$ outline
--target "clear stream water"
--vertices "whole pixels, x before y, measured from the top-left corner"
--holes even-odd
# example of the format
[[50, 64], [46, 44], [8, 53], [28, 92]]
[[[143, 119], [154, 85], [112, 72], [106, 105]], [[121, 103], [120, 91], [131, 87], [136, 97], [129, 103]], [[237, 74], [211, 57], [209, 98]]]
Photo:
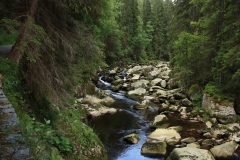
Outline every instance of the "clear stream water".
[[[97, 133], [101, 140], [107, 148], [110, 160], [163, 160], [167, 157], [146, 157], [141, 154], [141, 149], [142, 145], [146, 142], [148, 136], [153, 130], [149, 129], [149, 124], [154, 118], [158, 113], [158, 108], [159, 108], [156, 104], [152, 104], [150, 108], [146, 110], [134, 110], [133, 106], [137, 101], [132, 100], [125, 97], [122, 93], [118, 93], [108, 90], [113, 98], [117, 101], [109, 107], [117, 108], [122, 110], [114, 114], [107, 114], [100, 117], [94, 118], [90, 120], [90, 124], [93, 128], [93, 130]], [[199, 135], [197, 134], [197, 130], [204, 127], [206, 124], [199, 122], [184, 121], [176, 114], [170, 114], [166, 116], [170, 119], [170, 126], [175, 126], [180, 125], [184, 128], [184, 132], [181, 133], [182, 138], [190, 136], [194, 136], [195, 138], [200, 139]], [[139, 144], [130, 144], [125, 141], [123, 137], [133, 132], [138, 134], [140, 138]], [[170, 153], [171, 149], [168, 152]]]

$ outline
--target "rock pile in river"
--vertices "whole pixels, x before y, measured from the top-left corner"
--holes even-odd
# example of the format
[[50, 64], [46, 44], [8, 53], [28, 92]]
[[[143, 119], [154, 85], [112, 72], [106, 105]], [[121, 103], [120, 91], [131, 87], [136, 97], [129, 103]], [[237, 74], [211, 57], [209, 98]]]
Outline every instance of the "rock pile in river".
[[[235, 123], [236, 119], [236, 115], [233, 106], [225, 106], [215, 102], [208, 94], [202, 94], [202, 90], [196, 90], [190, 95], [186, 95], [176, 83], [169, 75], [171, 71], [168, 65], [168, 62], [158, 62], [160, 63], [148, 65], [130, 65], [124, 69], [117, 67], [111, 70], [106, 74], [101, 77], [100, 81], [106, 82], [113, 91], [124, 93], [127, 97], [138, 101], [133, 108], [138, 110], [147, 109], [150, 107], [150, 103], [153, 102], [159, 105], [159, 115], [153, 118], [149, 125], [154, 131], [147, 137], [149, 138], [143, 146], [142, 145], [141, 153], [145, 155], [157, 156], [158, 155], [166, 155], [166, 150], [168, 147], [175, 148], [168, 158], [169, 160], [174, 159], [180, 159], [186, 157], [190, 160], [202, 159], [201, 157], [205, 157], [204, 159], [214, 159], [214, 157], [222, 159], [227, 159], [232, 157], [240, 142], [240, 127], [238, 123]], [[174, 112], [179, 114], [181, 118], [187, 121], [199, 122], [200, 121], [206, 123], [206, 127], [196, 132], [203, 138], [198, 140], [194, 137], [181, 138], [182, 130], [183, 130], [181, 126], [173, 126], [169, 127], [168, 114]], [[197, 96], [203, 96], [203, 105], [204, 109], [195, 110], [192, 100]], [[98, 100], [96, 104], [100, 105], [103, 100]], [[223, 148], [228, 148], [227, 153], [223, 152]], [[210, 111], [210, 117], [206, 114], [206, 110]], [[209, 121], [205, 122], [206, 118]], [[135, 139], [133, 143], [137, 142]]]

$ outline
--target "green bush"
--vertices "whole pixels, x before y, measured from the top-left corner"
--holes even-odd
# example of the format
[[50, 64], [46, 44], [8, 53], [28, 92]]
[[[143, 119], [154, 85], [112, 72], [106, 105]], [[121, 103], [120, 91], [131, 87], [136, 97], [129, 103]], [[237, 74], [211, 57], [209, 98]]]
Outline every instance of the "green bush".
[[59, 135], [60, 136], [55, 136], [51, 139], [50, 143], [51, 143], [58, 148], [59, 151], [66, 154], [71, 154], [73, 150], [73, 146], [69, 139], [63, 136]]
[[219, 85], [213, 82], [208, 82], [210, 83], [206, 84], [205, 88], [205, 92], [211, 96], [215, 98], [220, 101], [223, 100], [234, 101], [234, 95], [228, 93], [224, 93], [223, 90], [222, 86]]

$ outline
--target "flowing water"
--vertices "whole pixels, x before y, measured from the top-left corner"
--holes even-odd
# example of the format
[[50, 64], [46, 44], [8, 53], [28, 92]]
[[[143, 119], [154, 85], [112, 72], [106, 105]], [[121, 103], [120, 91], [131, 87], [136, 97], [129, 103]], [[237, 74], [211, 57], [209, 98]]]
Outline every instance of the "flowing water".
[[[101, 140], [104, 144], [108, 151], [109, 157], [110, 160], [163, 160], [167, 157], [146, 157], [141, 154], [141, 149], [142, 145], [146, 142], [148, 136], [153, 130], [149, 129], [149, 124], [154, 118], [158, 113], [158, 107], [156, 104], [152, 104], [150, 108], [146, 110], [134, 110], [133, 106], [137, 101], [132, 100], [125, 97], [122, 93], [118, 93], [108, 90], [113, 98], [117, 101], [109, 107], [112, 107], [121, 110], [114, 114], [106, 114], [100, 117], [94, 118], [90, 120], [90, 124], [98, 135]], [[177, 126], [181, 125], [185, 131], [180, 135], [183, 137], [193, 136], [198, 139], [200, 138], [196, 131], [197, 130], [204, 127], [205, 124], [198, 122], [185, 121], [181, 119], [176, 113], [172, 113], [167, 115], [170, 121], [170, 126]], [[138, 133], [140, 140], [137, 144], [130, 144], [126, 142], [123, 137], [131, 133]]]

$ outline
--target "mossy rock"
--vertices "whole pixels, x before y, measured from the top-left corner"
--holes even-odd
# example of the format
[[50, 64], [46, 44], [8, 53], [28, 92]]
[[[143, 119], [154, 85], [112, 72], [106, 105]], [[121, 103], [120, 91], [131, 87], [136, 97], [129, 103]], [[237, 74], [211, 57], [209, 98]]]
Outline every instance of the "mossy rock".
[[166, 155], [166, 149], [167, 145], [166, 142], [148, 142], [144, 143], [141, 149], [141, 154], [149, 156], [162, 156]]

